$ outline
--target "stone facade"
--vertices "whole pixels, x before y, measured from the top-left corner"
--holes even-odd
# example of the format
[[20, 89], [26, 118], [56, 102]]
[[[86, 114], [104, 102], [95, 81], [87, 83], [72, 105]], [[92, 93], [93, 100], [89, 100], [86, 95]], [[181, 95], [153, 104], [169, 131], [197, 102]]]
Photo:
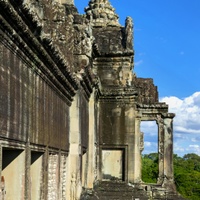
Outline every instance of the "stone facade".
[[114, 181], [146, 187], [141, 178], [141, 153], [143, 149], [143, 135], [140, 130], [140, 121], [156, 121], [158, 125], [158, 138], [159, 170], [158, 185], [168, 192], [175, 193], [175, 189], [173, 177], [173, 113], [168, 113], [168, 105], [159, 102], [157, 88], [151, 79], [138, 78], [134, 72], [133, 27], [132, 19], [128, 16], [124, 27], [119, 24], [118, 16], [108, 0], [91, 0], [85, 10], [86, 14], [82, 16], [78, 13], [73, 0], [0, 0], [0, 125], [1, 191], [1, 200], [8, 199], [31, 199], [52, 200], [65, 199], [76, 200], [81, 198], [81, 194], [93, 189], [102, 181]]

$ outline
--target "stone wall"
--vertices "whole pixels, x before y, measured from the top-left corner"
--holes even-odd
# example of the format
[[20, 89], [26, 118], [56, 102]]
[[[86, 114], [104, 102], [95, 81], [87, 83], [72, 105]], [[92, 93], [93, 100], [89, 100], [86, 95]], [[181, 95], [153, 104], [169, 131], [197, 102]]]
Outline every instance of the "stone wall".
[[35, 72], [33, 68], [22, 61], [19, 57], [2, 45], [0, 45], [1, 51], [1, 61], [0, 76], [1, 80], [0, 103], [1, 136], [5, 138], [17, 140], [23, 142], [29, 142], [33, 144], [47, 145], [54, 148], [60, 148], [66, 151], [69, 149], [69, 137], [67, 134], [69, 131], [69, 106], [66, 104], [64, 99], [57, 94], [55, 90], [50, 86]]
[[[118, 17], [108, 0], [91, 0], [84, 16], [79, 14], [72, 0], [22, 0], [18, 1], [12, 0], [0, 0], [0, 117], [0, 158], [2, 162], [0, 169], [2, 179], [0, 187], [4, 190], [0, 199], [31, 199], [52, 200], [65, 199], [78, 200], [83, 190], [93, 189], [98, 182], [104, 180], [110, 181], [115, 180], [133, 184], [141, 184], [141, 159], [142, 139], [140, 129], [140, 121], [157, 120], [159, 128], [159, 152], [163, 152], [163, 156], [159, 156], [159, 183], [164, 187], [173, 189], [172, 145], [173, 139], [172, 124], [173, 114], [168, 113], [168, 105], [158, 102], [158, 93], [152, 79], [137, 78], [134, 72], [133, 27], [132, 19], [128, 17], [123, 28], [118, 21]], [[112, 167], [114, 162], [117, 167]], [[168, 179], [163, 177], [167, 175]]]
[[[1, 173], [3, 181], [2, 186], [6, 192], [6, 199], [68, 199], [72, 198], [70, 193], [71, 183], [71, 172], [74, 172], [79, 180], [76, 184], [75, 193], [75, 199], [81, 194], [82, 155], [86, 153], [88, 146], [89, 118], [89, 101], [90, 95], [93, 91], [93, 79], [85, 49], [80, 49], [83, 55], [80, 59], [87, 59], [83, 66], [74, 62], [75, 53], [80, 53], [74, 45], [77, 39], [76, 35], [84, 35], [85, 25], [82, 30], [77, 28], [73, 15], [78, 17], [78, 13], [71, 0], [69, 4], [62, 4], [56, 1], [4, 1], [0, 2], [1, 9], [0, 24], [0, 135], [1, 158], [2, 162]], [[73, 124], [73, 115], [70, 111], [76, 92], [79, 106], [74, 105], [78, 112], [77, 119], [78, 124]], [[77, 126], [78, 131], [77, 136], [73, 134]]]

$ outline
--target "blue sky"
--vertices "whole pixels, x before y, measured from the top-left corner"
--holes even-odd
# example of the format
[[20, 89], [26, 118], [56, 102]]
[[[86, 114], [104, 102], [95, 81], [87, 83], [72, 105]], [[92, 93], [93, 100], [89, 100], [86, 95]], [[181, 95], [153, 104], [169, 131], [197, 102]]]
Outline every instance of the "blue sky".
[[[169, 112], [175, 112], [176, 116], [174, 120], [174, 152], [181, 156], [187, 153], [192, 152], [196, 153], [200, 155], [200, 37], [200, 0], [139, 0], [141, 1], [129, 0], [124, 1], [116, 0], [110, 0], [111, 4], [116, 10], [116, 12], [119, 16], [119, 21], [123, 26], [127, 16], [132, 16], [134, 23], [134, 39], [135, 61], [134, 70], [138, 77], [144, 77], [153, 78], [155, 84], [158, 88], [160, 100], [169, 103]], [[145, 133], [145, 149], [144, 153], [148, 153], [155, 150], [157, 144], [155, 140], [156, 130], [156, 124], [150, 123], [142, 126], [142, 129]], [[84, 13], [84, 9], [88, 4], [89, 0], [75, 0], [75, 3], [80, 13]]]

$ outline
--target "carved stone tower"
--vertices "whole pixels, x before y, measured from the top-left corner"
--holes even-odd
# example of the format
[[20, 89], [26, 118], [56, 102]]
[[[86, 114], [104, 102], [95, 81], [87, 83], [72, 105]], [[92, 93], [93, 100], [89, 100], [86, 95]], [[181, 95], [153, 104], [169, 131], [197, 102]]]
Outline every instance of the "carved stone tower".
[[[90, 0], [85, 15], [80, 15], [74, 4], [74, 0], [0, 0], [0, 130], [0, 157], [1, 161], [0, 170], [1, 175], [0, 188], [0, 199], [21, 199], [32, 200], [45, 199], [52, 200], [99, 199], [103, 200], [120, 199], [168, 199], [178, 199], [174, 185], [173, 174], [173, 113], [168, 113], [168, 105], [159, 102], [157, 88], [151, 79], [138, 78], [134, 72], [133, 27], [132, 19], [128, 16], [124, 27], [119, 24], [118, 16], [108, 0]], [[159, 172], [157, 184], [153, 186], [141, 181], [141, 153], [144, 147], [143, 140], [143, 134], [140, 130], [140, 121], [156, 121], [158, 126], [158, 138]], [[112, 195], [112, 191], [117, 192], [117, 196]]]
[[131, 18], [127, 17], [124, 28], [119, 24], [117, 15], [108, 0], [91, 0], [88, 7], [85, 9], [86, 13], [86, 17], [91, 25], [93, 30], [94, 44], [96, 50], [93, 62], [93, 69], [100, 81], [99, 96], [98, 100], [99, 104], [99, 125], [98, 129], [99, 161], [99, 180], [105, 180], [110, 181], [114, 180], [140, 184], [142, 183], [141, 176], [141, 153], [143, 149], [143, 133], [140, 132], [140, 125], [141, 121], [156, 121], [158, 125], [158, 131], [159, 141], [158, 145], [159, 161], [159, 171], [158, 184], [169, 189], [174, 190], [173, 175], [173, 165], [172, 161], [173, 149], [173, 135], [172, 122], [174, 115], [173, 113], [168, 113], [168, 106], [164, 103], [159, 103], [157, 88], [153, 83], [152, 79], [137, 78], [133, 71], [134, 65], [133, 34], [133, 23]]

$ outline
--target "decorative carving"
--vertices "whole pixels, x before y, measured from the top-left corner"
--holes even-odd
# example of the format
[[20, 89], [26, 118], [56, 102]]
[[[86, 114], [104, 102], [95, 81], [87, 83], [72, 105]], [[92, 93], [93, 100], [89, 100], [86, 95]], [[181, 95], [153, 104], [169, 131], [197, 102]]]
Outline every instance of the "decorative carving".
[[5, 182], [4, 176], [1, 176], [1, 183], [0, 194], [0, 198], [1, 200], [5, 200], [6, 199], [6, 195]]
[[76, 174], [74, 171], [71, 176], [71, 180], [70, 191], [70, 200], [76, 200], [76, 191], [77, 185], [76, 178]]
[[[60, 1], [56, 0], [36, 0], [16, 1], [0, 0], [0, 5], [2, 12], [0, 19], [1, 29], [0, 38], [3, 45], [16, 56], [20, 63], [23, 62], [23, 69], [29, 67], [37, 78], [31, 82], [30, 88], [37, 82], [39, 90], [40, 96], [35, 99], [30, 96], [34, 101], [41, 101], [41, 111], [45, 110], [47, 115], [55, 110], [66, 112], [59, 118], [55, 118], [61, 123], [66, 123], [59, 119], [67, 117], [67, 123], [70, 115], [69, 108], [78, 89], [80, 104], [84, 108], [84, 112], [80, 111], [81, 126], [85, 126], [89, 119], [91, 113], [95, 118], [95, 126], [100, 127], [94, 130], [96, 135], [94, 152], [95, 166], [94, 173], [96, 179], [98, 176], [100, 159], [101, 155], [99, 144], [106, 144], [116, 147], [116, 144], [120, 144], [120, 148], [128, 148], [124, 152], [124, 161], [130, 169], [124, 173], [124, 179], [132, 181], [140, 182], [140, 166], [138, 154], [144, 150], [144, 136], [139, 127], [141, 119], [146, 120], [157, 120], [159, 128], [159, 168], [163, 167], [163, 163], [168, 167], [164, 162], [163, 155], [166, 156], [165, 161], [171, 159], [167, 153], [171, 152], [172, 136], [172, 116], [168, 113], [168, 106], [164, 103], [159, 103], [157, 89], [154, 85], [152, 79], [140, 79], [133, 75], [132, 71], [133, 59], [134, 54], [132, 49], [133, 29], [132, 19], [127, 17], [125, 27], [120, 26], [118, 22], [118, 17], [108, 0], [90, 0], [89, 6], [86, 10], [86, 15], [79, 15], [73, 5], [73, 0]], [[66, 170], [68, 170], [66, 163], [67, 156], [60, 156], [62, 151], [60, 143], [51, 146], [53, 132], [48, 135], [49, 142], [47, 147], [56, 152], [56, 156], [49, 156], [49, 172], [48, 177], [44, 176], [48, 182], [49, 198], [66, 198], [66, 190], [71, 200], [79, 199], [81, 191], [81, 168], [69, 175], [71, 179], [67, 189], [66, 186], [67, 175]], [[35, 122], [31, 119], [37, 118], [48, 125], [48, 121], [48, 117], [39, 117], [31, 115], [30, 122], [31, 128], [35, 124], [39, 126], [39, 121]], [[94, 90], [94, 86], [96, 86], [93, 98], [95, 106], [94, 113], [88, 110], [88, 102], [91, 94]], [[54, 102], [60, 105], [60, 98], [62, 96], [63, 106], [53, 109]], [[84, 152], [87, 151], [85, 140], [80, 140], [80, 147], [84, 148]], [[93, 127], [81, 130], [81, 134], [85, 134], [91, 131]], [[166, 176], [171, 177], [171, 170], [166, 171]], [[37, 95], [35, 90], [30, 90], [30, 94]], [[136, 153], [134, 159], [130, 150]], [[19, 80], [25, 85], [24, 81], [25, 77]], [[164, 176], [164, 173], [159, 172], [159, 177]], [[14, 59], [8, 59], [11, 65]], [[28, 109], [32, 110], [32, 101]], [[48, 160], [45, 155], [45, 167]], [[52, 129], [47, 126], [44, 131]], [[52, 97], [53, 101], [49, 103], [47, 100], [51, 99]], [[53, 196], [51, 192], [55, 192], [57, 196]], [[40, 81], [46, 84], [40, 86]], [[23, 96], [25, 99], [29, 92]], [[26, 74], [31, 78], [32, 74]], [[87, 181], [83, 182], [87, 187]], [[52, 89], [45, 93], [48, 88]], [[66, 2], [62, 6], [61, 2]], [[130, 166], [128, 162], [133, 162]], [[59, 162], [60, 168], [57, 168]], [[57, 95], [55, 99], [53, 95]], [[49, 120], [53, 120], [50, 116]], [[127, 170], [126, 166], [123, 170]], [[7, 60], [5, 67], [7, 67]], [[45, 95], [51, 93], [51, 95]]]
[[92, 53], [92, 49], [94, 38], [92, 34], [92, 29], [90, 24], [89, 24], [86, 19], [84, 22], [83, 20], [83, 24], [76, 24], [75, 28], [75, 32], [74, 49], [74, 53], [77, 54], [84, 54], [88, 56], [89, 57], [91, 57]]
[[157, 115], [157, 120], [156, 118], [158, 126], [162, 128], [163, 130], [163, 125], [164, 121], [161, 115]]
[[108, 0], [91, 0], [89, 3], [89, 7], [85, 8], [86, 14], [88, 19], [89, 19], [93, 26], [98, 26], [102, 27], [107, 26], [119, 26], [118, 17], [118, 15], [113, 11], [115, 11], [113, 7], [110, 4]]
[[125, 26], [125, 40], [126, 48], [131, 49], [133, 48], [133, 21], [131, 17], [127, 17], [126, 19]]

